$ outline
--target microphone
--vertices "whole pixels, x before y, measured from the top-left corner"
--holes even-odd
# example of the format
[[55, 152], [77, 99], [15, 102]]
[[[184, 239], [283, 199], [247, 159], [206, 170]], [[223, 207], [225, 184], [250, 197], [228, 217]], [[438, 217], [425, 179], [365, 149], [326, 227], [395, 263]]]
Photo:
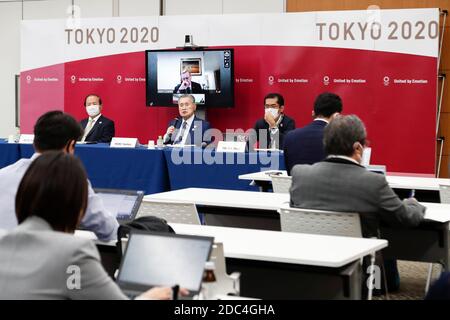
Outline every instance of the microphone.
[[[170, 140], [171, 142], [172, 136], [173, 133], [168, 133], [166, 136], [166, 138], [164, 142], [165, 144], [169, 142]], [[172, 126], [176, 127], [178, 121], [179, 121], [181, 120], [177, 117], [174, 118], [175, 121]]]

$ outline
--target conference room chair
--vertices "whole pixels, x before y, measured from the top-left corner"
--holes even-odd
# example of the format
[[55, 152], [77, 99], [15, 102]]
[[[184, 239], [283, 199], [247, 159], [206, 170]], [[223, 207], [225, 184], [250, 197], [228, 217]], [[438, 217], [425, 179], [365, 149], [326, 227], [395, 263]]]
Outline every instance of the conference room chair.
[[[280, 215], [281, 232], [288, 232], [312, 234], [339, 236], [362, 238], [362, 233], [360, 215], [357, 213], [330, 211], [284, 207], [277, 209]], [[370, 275], [374, 275], [374, 270], [376, 258], [376, 252], [370, 253]], [[369, 288], [368, 293], [368, 300], [372, 300], [373, 288]], [[381, 263], [385, 284], [385, 288], [387, 288], [385, 269]], [[386, 298], [389, 298], [386, 289]]]
[[136, 218], [146, 216], [155, 216], [164, 219], [169, 223], [192, 224], [196, 225], [200, 225], [201, 223], [195, 204], [191, 203], [180, 202], [166, 201], [143, 200], [136, 216]]
[[290, 176], [286, 176], [270, 175], [272, 181], [273, 191], [275, 193], [289, 193], [290, 188], [292, 184], [292, 177]]
[[[439, 187], [439, 192], [440, 202], [446, 204], [450, 204], [450, 185], [444, 185], [440, 184]], [[425, 289], [425, 295], [428, 291], [432, 280], [433, 274], [433, 270], [434, 264], [430, 263], [428, 268], [428, 272], [426, 284]], [[444, 271], [442, 265], [440, 265], [441, 267], [441, 273]]]
[[224, 252], [223, 243], [218, 242], [213, 244], [210, 259], [210, 261], [214, 262], [215, 266], [216, 286], [214, 287], [214, 291], [215, 295], [233, 295], [240, 296], [240, 278], [241, 274], [238, 272], [234, 272], [231, 274], [227, 274], [226, 269], [226, 265]]

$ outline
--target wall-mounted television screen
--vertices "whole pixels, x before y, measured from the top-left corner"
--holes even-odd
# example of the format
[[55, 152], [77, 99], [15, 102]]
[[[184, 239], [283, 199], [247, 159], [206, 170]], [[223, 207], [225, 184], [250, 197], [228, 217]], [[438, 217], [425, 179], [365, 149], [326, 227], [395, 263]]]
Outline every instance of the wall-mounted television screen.
[[182, 95], [188, 93], [193, 95], [198, 105], [203, 105], [207, 107], [234, 107], [234, 70], [233, 49], [212, 49], [178, 50], [146, 50], [146, 106], [177, 106], [178, 98]]

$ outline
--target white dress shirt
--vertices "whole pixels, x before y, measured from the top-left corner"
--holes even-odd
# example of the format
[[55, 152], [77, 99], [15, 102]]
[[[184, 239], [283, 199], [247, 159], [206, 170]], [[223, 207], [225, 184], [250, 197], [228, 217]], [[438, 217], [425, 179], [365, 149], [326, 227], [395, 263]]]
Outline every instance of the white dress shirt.
[[186, 122], [186, 128], [183, 134], [182, 140], [178, 143], [176, 144], [181, 145], [185, 145], [190, 132], [190, 129], [195, 117], [195, 115], [194, 113], [191, 117], [186, 120], [183, 119], [179, 128], [176, 136], [174, 140], [174, 142], [175, 144], [178, 140], [181, 134], [183, 125], [184, 125], [184, 122]]
[[[91, 118], [89, 116], [86, 126], [83, 137], [82, 137], [81, 141], [84, 142], [87, 136], [94, 126], [95, 124], [102, 115], [101, 113], [96, 116], [97, 117]], [[89, 131], [86, 131], [86, 129], [89, 125], [90, 121], [91, 123], [91, 125]]]
[[[33, 160], [37, 158], [40, 154], [36, 153], [29, 159], [21, 159], [9, 166], [0, 169], [0, 229], [10, 230], [14, 228], [18, 225], [15, 210], [15, 199], [18, 188], [22, 178]], [[99, 239], [105, 241], [117, 239], [117, 233], [118, 223], [115, 217], [105, 208], [101, 199], [93, 190], [88, 179], [88, 204], [86, 213], [81, 223], [81, 226], [95, 233]]]

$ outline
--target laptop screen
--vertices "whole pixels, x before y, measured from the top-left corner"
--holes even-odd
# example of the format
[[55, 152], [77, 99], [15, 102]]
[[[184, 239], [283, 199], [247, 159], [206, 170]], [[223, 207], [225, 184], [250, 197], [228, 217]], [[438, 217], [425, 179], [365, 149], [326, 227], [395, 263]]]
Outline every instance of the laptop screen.
[[117, 220], [122, 221], [128, 221], [134, 219], [138, 210], [140, 206], [144, 195], [143, 191], [124, 190], [110, 189], [95, 189], [96, 194], [101, 198], [104, 206], [111, 213], [116, 216]]
[[197, 293], [200, 289], [205, 264], [209, 257], [214, 238], [206, 237], [179, 235], [168, 233], [160, 233], [137, 231], [133, 230], [128, 241], [128, 245], [119, 270], [119, 274], [117, 279], [119, 286], [124, 289], [140, 289], [145, 290], [150, 287], [159, 286], [171, 286], [178, 285], [189, 290], [192, 293]]

